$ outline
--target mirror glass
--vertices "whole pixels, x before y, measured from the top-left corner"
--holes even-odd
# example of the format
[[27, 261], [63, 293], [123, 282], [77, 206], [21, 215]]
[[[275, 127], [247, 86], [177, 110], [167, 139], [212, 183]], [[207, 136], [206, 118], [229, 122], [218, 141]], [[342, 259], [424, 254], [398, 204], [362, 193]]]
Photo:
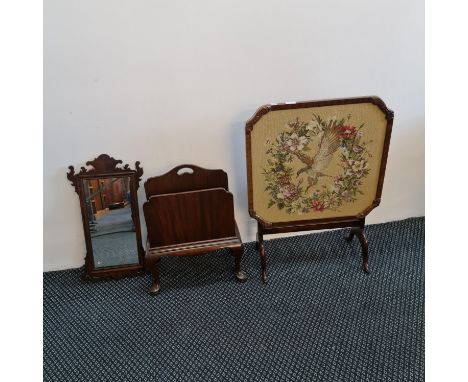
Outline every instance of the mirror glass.
[[138, 254], [137, 239], [132, 215], [130, 176], [122, 177], [87, 178], [82, 180], [85, 200], [87, 222], [90, 232], [95, 268], [101, 268], [139, 263]]

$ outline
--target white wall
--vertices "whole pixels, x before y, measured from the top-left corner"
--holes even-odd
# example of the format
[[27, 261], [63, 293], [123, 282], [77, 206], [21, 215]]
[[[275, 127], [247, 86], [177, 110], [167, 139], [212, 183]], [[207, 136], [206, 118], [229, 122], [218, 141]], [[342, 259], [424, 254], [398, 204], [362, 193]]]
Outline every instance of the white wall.
[[[254, 227], [247, 211], [244, 135], [244, 123], [264, 103], [369, 95], [379, 95], [395, 113], [394, 129], [381, 205], [368, 216], [369, 224], [424, 214], [424, 1], [390, 0], [319, 1], [279, 0], [44, 0], [44, 271], [82, 266], [85, 250], [78, 198], [66, 178], [67, 165], [79, 166], [101, 153], [107, 153], [132, 165], [140, 160], [145, 171], [144, 178], [163, 173], [180, 163], [192, 163], [209, 168], [224, 168], [227, 172], [235, 200], [236, 215], [244, 241], [254, 240]], [[141, 205], [144, 199], [141, 187], [139, 197]]]

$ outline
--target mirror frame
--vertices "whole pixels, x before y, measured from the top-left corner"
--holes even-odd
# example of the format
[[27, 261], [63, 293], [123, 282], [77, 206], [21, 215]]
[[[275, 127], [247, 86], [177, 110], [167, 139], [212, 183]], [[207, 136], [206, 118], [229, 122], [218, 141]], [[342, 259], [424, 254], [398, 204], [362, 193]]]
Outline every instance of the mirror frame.
[[[132, 170], [127, 163], [122, 167], [116, 167], [124, 162], [117, 160], [106, 154], [102, 154], [93, 160], [86, 162], [86, 166], [92, 166], [92, 168], [81, 167], [80, 172], [75, 174], [75, 170], [73, 166], [69, 166], [67, 176], [79, 197], [86, 247], [86, 253], [84, 271], [82, 275], [82, 279], [86, 280], [98, 278], [118, 278], [144, 273], [144, 250], [142, 244], [141, 230], [137, 192], [143, 171], [138, 160], [135, 164], [135, 170]], [[101, 178], [121, 178], [130, 176], [131, 203], [131, 207], [136, 236], [136, 244], [138, 251], [138, 263], [97, 268], [94, 265], [94, 260], [90, 229], [86, 215], [85, 194], [82, 186], [83, 180]]]

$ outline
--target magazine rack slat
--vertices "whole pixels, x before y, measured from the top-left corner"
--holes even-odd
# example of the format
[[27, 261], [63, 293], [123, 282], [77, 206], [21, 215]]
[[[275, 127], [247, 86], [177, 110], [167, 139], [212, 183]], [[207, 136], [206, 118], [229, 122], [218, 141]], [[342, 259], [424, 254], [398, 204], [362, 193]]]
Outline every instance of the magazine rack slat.
[[228, 183], [227, 174], [221, 170], [208, 170], [192, 165], [182, 165], [161, 176], [150, 178], [144, 184], [147, 200], [143, 206], [148, 234], [146, 261], [146, 269], [152, 273], [153, 283], [150, 289], [150, 294], [157, 294], [160, 288], [159, 273], [157, 262], [162, 256], [180, 256], [204, 254], [222, 248], [228, 248], [235, 259], [235, 275], [238, 281], [246, 280], [246, 274], [239, 269], [243, 251], [242, 241], [234, 217], [233, 195], [228, 191]]
[[262, 106], [246, 124], [246, 152], [249, 213], [258, 223], [257, 241], [256, 246], [260, 256], [263, 282], [267, 280], [267, 268], [263, 236], [269, 234], [348, 227], [352, 230], [347, 240], [357, 236], [362, 246], [362, 268], [368, 273], [368, 245], [364, 230], [366, 215], [380, 203], [394, 114], [379, 97], [365, 97], [266, 105]]

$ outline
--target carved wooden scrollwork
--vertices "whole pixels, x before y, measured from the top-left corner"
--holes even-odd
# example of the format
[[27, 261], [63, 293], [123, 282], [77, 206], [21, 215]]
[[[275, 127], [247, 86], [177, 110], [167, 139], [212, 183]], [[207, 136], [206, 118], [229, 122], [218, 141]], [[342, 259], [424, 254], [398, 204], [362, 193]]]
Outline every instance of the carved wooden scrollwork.
[[76, 177], [74, 167], [72, 166], [70, 166], [68, 167], [69, 171], [67, 174], [67, 177], [69, 181], [70, 181], [72, 185], [75, 189], [75, 190], [78, 194], [78, 182], [76, 181]]
[[[140, 162], [138, 161], [135, 162], [136, 176], [136, 186], [137, 190], [139, 188], [139, 184], [141, 180], [143, 174], [143, 170], [140, 166]], [[127, 167], [129, 166], [127, 165], [126, 165]]]
[[143, 170], [140, 166], [140, 162], [138, 160], [135, 164], [135, 170], [132, 170], [127, 163], [123, 167], [119, 167], [123, 162], [122, 160], [118, 160], [106, 154], [100, 154], [98, 157], [91, 161], [87, 161], [85, 166], [91, 166], [91, 168], [87, 168], [83, 166], [80, 168], [80, 172], [76, 173], [73, 165], [68, 167], [69, 171], [67, 174], [67, 178], [71, 183], [77, 193], [79, 185], [77, 181], [77, 177], [91, 175], [101, 176], [103, 175], [125, 173], [132, 174], [133, 172], [136, 176], [136, 188], [138, 189], [141, 178], [143, 174]]
[[98, 156], [98, 157], [91, 161], [86, 162], [86, 166], [92, 166], [94, 169], [89, 170], [88, 173], [111, 173], [121, 171], [128, 170], [128, 165], [125, 165], [124, 168], [118, 168], [117, 165], [123, 163], [122, 160], [118, 160], [106, 154], [102, 154]]

